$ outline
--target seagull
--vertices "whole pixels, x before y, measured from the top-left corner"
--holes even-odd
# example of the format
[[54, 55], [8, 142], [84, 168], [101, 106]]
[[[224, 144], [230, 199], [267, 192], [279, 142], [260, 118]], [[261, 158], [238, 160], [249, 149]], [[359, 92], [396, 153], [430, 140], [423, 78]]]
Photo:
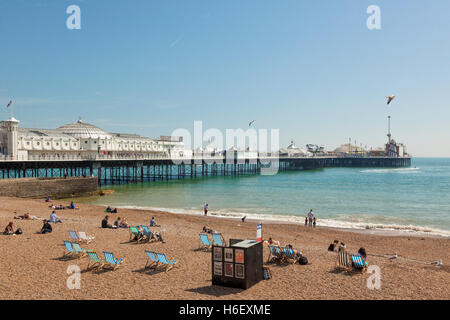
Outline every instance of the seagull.
[[387, 104], [388, 106], [391, 102], [396, 96], [394, 95], [389, 95], [391, 96], [387, 96], [385, 97], [389, 100], [387, 100]]
[[252, 120], [249, 124], [248, 126], [250, 127], [256, 120]]
[[389, 259], [396, 259], [398, 257], [397, 253], [393, 253], [395, 254]]
[[443, 265], [442, 260], [439, 260], [434, 262], [431, 264], [438, 266], [442, 266]]

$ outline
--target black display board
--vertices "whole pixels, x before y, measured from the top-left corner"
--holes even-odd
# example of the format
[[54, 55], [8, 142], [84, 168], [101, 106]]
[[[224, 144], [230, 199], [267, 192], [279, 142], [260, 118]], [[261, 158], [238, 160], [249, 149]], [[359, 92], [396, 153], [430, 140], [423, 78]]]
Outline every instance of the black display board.
[[256, 242], [256, 240], [249, 240], [229, 239], [230, 247], [212, 246], [212, 285], [218, 285], [246, 289], [252, 286], [258, 282], [264, 279], [263, 268], [263, 247], [262, 242]]

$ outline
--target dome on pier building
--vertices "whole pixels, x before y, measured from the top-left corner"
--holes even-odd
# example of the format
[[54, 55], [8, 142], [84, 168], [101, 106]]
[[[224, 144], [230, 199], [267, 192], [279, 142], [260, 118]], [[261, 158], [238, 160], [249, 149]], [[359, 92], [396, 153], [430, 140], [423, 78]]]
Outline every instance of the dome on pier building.
[[113, 138], [111, 134], [98, 127], [88, 123], [83, 122], [80, 118], [77, 122], [68, 124], [62, 126], [57, 129], [63, 133], [71, 136], [75, 138], [89, 139], [108, 139]]

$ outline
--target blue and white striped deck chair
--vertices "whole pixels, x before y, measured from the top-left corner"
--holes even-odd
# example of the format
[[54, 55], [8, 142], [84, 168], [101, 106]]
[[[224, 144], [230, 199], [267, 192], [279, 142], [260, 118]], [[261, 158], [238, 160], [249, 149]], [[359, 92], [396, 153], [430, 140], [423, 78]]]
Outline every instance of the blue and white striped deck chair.
[[74, 251], [77, 255], [80, 258], [85, 256], [89, 253], [87, 252], [91, 252], [91, 250], [86, 250], [80, 247], [81, 246], [77, 243], [72, 243], [72, 248], [73, 246]]
[[226, 246], [226, 242], [221, 239], [223, 238], [222, 235], [219, 233], [212, 233], [213, 243], [214, 245], [219, 246]]
[[345, 251], [339, 251], [338, 253], [336, 265], [336, 269], [349, 270], [351, 267], [351, 261], [348, 256], [348, 253]]
[[292, 264], [294, 264], [299, 261], [299, 256], [296, 256], [292, 248], [288, 247], [284, 247], [283, 250], [284, 256], [284, 260]]
[[142, 227], [144, 236], [145, 236], [145, 240], [149, 242], [153, 240], [156, 240], [153, 234], [149, 229], [149, 227], [145, 225], [140, 226]]
[[202, 245], [202, 249], [209, 250], [212, 248], [212, 243], [209, 239], [208, 234], [201, 233], [200, 236], [201, 243]]
[[156, 269], [159, 264], [159, 262], [157, 254], [151, 251], [147, 250], [145, 250], [146, 253], [148, 257], [144, 270], [148, 268], [152, 269]]
[[166, 265], [165, 273], [166, 271], [166, 273], [171, 269], [174, 267], [177, 262], [178, 261], [171, 259], [173, 260], [168, 260], [165, 255], [164, 253], [157, 253], [158, 259], [162, 264]]
[[98, 271], [103, 268], [106, 262], [102, 259], [101, 260], [96, 252], [88, 252], [89, 261], [86, 269], [87, 271], [92, 270]]
[[352, 265], [353, 268], [360, 271], [364, 271], [367, 265], [367, 264], [362, 257], [363, 256], [357, 255], [355, 255], [351, 254], [350, 257], [351, 257]]
[[69, 230], [69, 234], [72, 239], [77, 241], [78, 243], [81, 240], [75, 231], [71, 230]]
[[106, 265], [113, 270], [115, 270], [123, 263], [124, 259], [116, 258], [114, 257], [113, 253], [104, 251], [104, 256], [106, 261]]
[[67, 258], [76, 256], [75, 255], [75, 251], [74, 251], [72, 243], [68, 241], [64, 241], [64, 243], [65, 247], [68, 252], [64, 252], [62, 258]]

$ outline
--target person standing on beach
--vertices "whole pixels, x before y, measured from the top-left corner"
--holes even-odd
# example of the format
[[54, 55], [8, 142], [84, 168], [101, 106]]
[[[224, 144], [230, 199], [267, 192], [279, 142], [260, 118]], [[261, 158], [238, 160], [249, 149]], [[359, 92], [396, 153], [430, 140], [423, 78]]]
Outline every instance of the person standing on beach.
[[316, 217], [314, 217], [313, 220], [313, 227], [316, 227]]
[[208, 210], [208, 206], [207, 202], [204, 206], [204, 215], [207, 216]]
[[313, 211], [311, 208], [308, 214], [309, 226], [312, 226], [313, 218], [314, 216]]

